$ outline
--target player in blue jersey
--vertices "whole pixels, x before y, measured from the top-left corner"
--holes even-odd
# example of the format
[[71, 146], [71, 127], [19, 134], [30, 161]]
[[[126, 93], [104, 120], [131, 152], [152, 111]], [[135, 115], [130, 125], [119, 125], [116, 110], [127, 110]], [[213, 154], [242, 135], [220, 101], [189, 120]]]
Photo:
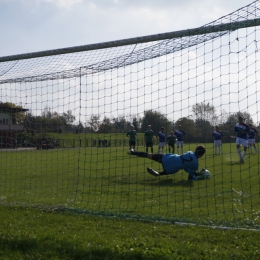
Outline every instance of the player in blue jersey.
[[181, 125], [179, 125], [178, 128], [178, 130], [175, 130], [174, 135], [175, 135], [177, 139], [176, 143], [177, 149], [177, 153], [179, 153], [179, 148], [180, 146], [183, 154], [184, 152], [183, 143], [184, 145], [183, 138], [185, 134], [186, 136], [185, 130], [184, 132], [181, 128]]
[[158, 143], [158, 152], [159, 154], [161, 149], [161, 153], [164, 153], [164, 149], [166, 142], [166, 137], [165, 128], [163, 127], [161, 127], [161, 132], [160, 130], [156, 137], [159, 142]]
[[223, 133], [220, 131], [219, 130], [218, 125], [217, 127], [216, 125], [215, 130], [212, 134], [212, 135], [214, 138], [214, 154], [217, 154], [217, 149], [218, 151], [218, 153], [221, 154], [222, 152], [222, 143], [221, 138], [223, 137]]
[[258, 134], [258, 131], [254, 128], [252, 124], [249, 124], [250, 129], [250, 133], [248, 135], [248, 141], [250, 153], [252, 153], [252, 145], [254, 148], [256, 153], [258, 153], [258, 150], [256, 146], [255, 136]]
[[198, 159], [203, 156], [206, 150], [204, 146], [197, 146], [195, 152], [189, 151], [181, 155], [175, 154], [151, 154], [144, 152], [137, 152], [133, 150], [129, 151], [131, 155], [135, 155], [139, 157], [144, 157], [158, 162], [162, 164], [163, 170], [164, 171], [158, 172], [156, 171], [151, 168], [147, 168], [148, 173], [156, 177], [159, 176], [163, 175], [174, 174], [183, 169], [185, 171], [188, 173], [188, 180], [199, 180], [204, 178], [202, 176], [198, 176], [198, 166], [199, 168]]
[[[247, 150], [248, 144], [248, 134], [250, 133], [250, 129], [248, 125], [245, 123], [244, 122], [244, 118], [241, 116], [238, 117], [239, 121], [235, 126], [234, 131], [237, 135], [236, 142], [236, 146], [237, 150], [240, 160], [241, 163], [244, 163], [244, 158]], [[241, 144], [244, 148], [244, 152], [242, 154], [240, 148]]]

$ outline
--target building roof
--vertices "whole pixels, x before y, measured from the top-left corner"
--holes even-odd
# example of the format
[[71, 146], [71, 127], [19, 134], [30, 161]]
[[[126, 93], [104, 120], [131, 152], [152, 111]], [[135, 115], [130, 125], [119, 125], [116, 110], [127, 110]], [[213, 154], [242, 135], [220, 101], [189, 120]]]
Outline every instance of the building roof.
[[30, 109], [19, 108], [5, 107], [1, 107], [1, 104], [0, 106], [0, 112], [4, 112], [2, 111], [6, 112], [17, 113], [21, 112], [25, 112], [29, 110]]

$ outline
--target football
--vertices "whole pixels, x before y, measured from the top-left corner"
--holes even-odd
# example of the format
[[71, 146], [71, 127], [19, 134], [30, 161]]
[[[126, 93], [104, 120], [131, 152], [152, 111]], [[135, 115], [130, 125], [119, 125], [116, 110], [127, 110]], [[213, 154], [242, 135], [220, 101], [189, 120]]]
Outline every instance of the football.
[[210, 179], [211, 176], [209, 171], [205, 169], [204, 172], [203, 176], [205, 180], [206, 179]]

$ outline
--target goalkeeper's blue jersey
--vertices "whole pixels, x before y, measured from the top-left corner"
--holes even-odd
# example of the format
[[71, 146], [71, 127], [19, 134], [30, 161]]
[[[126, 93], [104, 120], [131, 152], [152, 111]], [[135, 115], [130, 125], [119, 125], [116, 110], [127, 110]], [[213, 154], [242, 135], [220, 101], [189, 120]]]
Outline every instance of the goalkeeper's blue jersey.
[[181, 155], [175, 154], [164, 154], [162, 158], [162, 164], [164, 169], [166, 173], [171, 174], [173, 174], [177, 172], [182, 169], [188, 173], [189, 173], [189, 176], [193, 177], [198, 169], [199, 166], [197, 157], [193, 152], [189, 151]]

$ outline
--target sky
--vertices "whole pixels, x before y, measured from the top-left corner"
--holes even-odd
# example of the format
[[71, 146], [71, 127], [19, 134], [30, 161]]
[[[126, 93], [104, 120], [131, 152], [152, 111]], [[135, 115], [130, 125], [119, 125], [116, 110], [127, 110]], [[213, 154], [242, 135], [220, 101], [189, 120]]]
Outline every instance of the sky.
[[217, 19], [249, 4], [254, 1], [248, 0], [181, 0], [96, 0], [91, 1], [87, 0], [0, 0], [0, 57], [12, 55], [77, 46], [110, 41], [143, 36], [194, 28], [198, 27]]
[[[56, 86], [52, 81], [25, 85], [16, 84], [15, 87], [7, 84], [1, 89], [1, 100], [21, 104], [35, 113], [41, 113], [45, 107], [49, 107], [54, 111], [60, 112], [71, 110], [85, 121], [93, 114], [116, 116], [128, 113], [142, 115], [143, 111], [154, 109], [169, 114], [171, 120], [190, 115], [192, 105], [199, 101], [209, 102], [218, 108], [218, 115], [223, 108], [230, 113], [241, 111], [251, 112], [255, 122], [259, 122], [260, 118], [258, 106], [258, 90], [255, 78], [260, 53], [255, 54], [255, 40], [260, 37], [256, 32], [247, 35], [248, 54], [243, 51], [243, 44], [245, 37], [241, 34], [240, 41], [236, 40], [237, 34], [233, 32], [233, 38], [223, 38], [228, 41], [232, 40], [231, 49], [225, 46], [225, 40], [221, 40], [222, 48], [219, 52], [217, 45], [210, 54], [205, 54], [203, 44], [199, 50], [195, 47], [167, 57], [167, 61], [162, 58], [146, 64], [145, 70], [139, 63], [128, 68], [115, 71], [116, 77], [108, 71], [89, 78], [85, 83], [83, 79], [81, 83], [77, 80], [58, 81]], [[181, 0], [156, 0], [97, 0], [93, 1], [85, 0], [0, 0], [0, 57], [19, 54], [64, 48], [112, 41], [195, 28], [202, 26], [229, 14], [253, 2], [245, 0]], [[213, 52], [218, 57], [213, 61], [211, 56]], [[50, 67], [49, 62], [39, 68]], [[15, 68], [20, 64], [13, 63]], [[212, 48], [209, 42], [207, 48]], [[86, 84], [83, 89], [80, 84]], [[166, 104], [161, 104], [162, 98]], [[155, 71], [165, 69], [159, 73]], [[209, 57], [209, 63], [205, 62]], [[4, 72], [9, 70], [9, 66]]]

